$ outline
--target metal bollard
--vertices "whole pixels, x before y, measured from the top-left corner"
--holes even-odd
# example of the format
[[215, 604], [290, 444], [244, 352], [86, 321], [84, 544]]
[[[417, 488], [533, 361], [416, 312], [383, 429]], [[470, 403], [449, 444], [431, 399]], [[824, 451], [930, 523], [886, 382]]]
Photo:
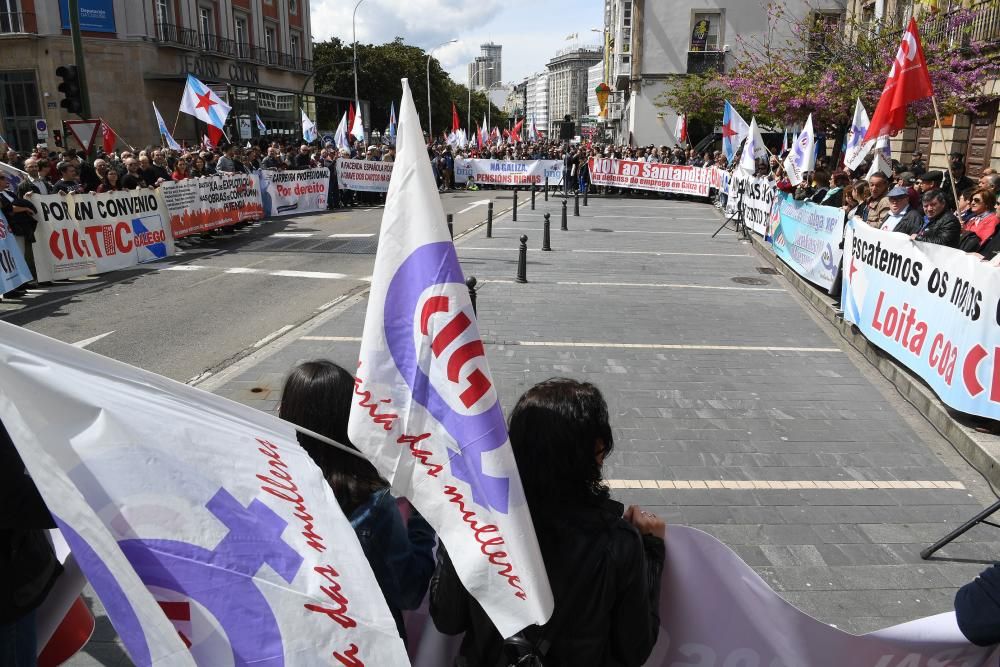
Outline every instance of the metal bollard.
[[454, 239], [453, 218], [453, 214], [448, 213], [446, 217], [447, 221], [448, 230], [451, 238]]
[[527, 235], [521, 235], [520, 240], [520, 244], [517, 271], [515, 282], [520, 283], [527, 283], [526, 272], [527, 248], [527, 243], [528, 239]]
[[579, 218], [580, 213], [579, 190], [574, 193], [574, 216]]
[[487, 217], [486, 238], [492, 238], [493, 214], [493, 209], [494, 205], [492, 201], [488, 202]]
[[466, 284], [474, 314], [477, 314], [477, 289], [476, 291], [477, 280], [474, 276], [470, 276], [466, 281]]
[[531, 210], [535, 210], [536, 206], [536, 186], [532, 183], [531, 190]]
[[513, 202], [512, 217], [512, 221], [517, 222], [518, 194], [518, 190], [515, 188], [513, 192]]
[[588, 201], [589, 187], [587, 187], [584, 191], [584, 195], [583, 204], [585, 207], [588, 206]]
[[561, 215], [561, 231], [568, 231], [567, 216], [567, 202], [564, 198], [562, 202]]
[[544, 185], [544, 200], [548, 202], [549, 196], [549, 191], [548, 178], [546, 175]]
[[543, 236], [542, 251], [551, 251], [550, 238], [550, 213], [546, 212], [544, 215], [543, 230]]

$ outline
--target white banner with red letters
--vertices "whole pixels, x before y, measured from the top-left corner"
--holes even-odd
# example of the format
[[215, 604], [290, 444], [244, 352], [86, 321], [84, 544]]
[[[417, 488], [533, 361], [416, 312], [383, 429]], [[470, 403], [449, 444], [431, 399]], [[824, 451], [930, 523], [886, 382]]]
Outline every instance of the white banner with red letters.
[[142, 263], [155, 261], [174, 254], [174, 241], [170, 229], [168, 212], [158, 192], [150, 188], [99, 194], [51, 195], [34, 195], [31, 200], [35, 208], [38, 225], [35, 234], [36, 242], [33, 247], [38, 280], [43, 282], [102, 273], [127, 268]]
[[297, 442], [294, 426], [263, 412], [7, 323], [0, 323], [0, 417], [79, 565], [104, 606], [134, 665], [296, 665], [363, 665], [401, 667], [409, 663], [393, 619], [355, 533], [321, 471]]
[[719, 186], [718, 177], [709, 169], [699, 167], [595, 157], [590, 159], [590, 180], [593, 185], [619, 187], [668, 193], [708, 196], [710, 188]]
[[242, 222], [262, 220], [264, 214], [261, 198], [259, 178], [256, 174], [233, 173], [164, 182], [159, 188], [170, 215], [171, 229], [175, 239]]
[[868, 340], [885, 351], [928, 383], [945, 404], [957, 410], [993, 419], [1000, 418], [1000, 270], [979, 257], [950, 248], [911, 240], [908, 235], [879, 230], [852, 219], [848, 224], [844, 245], [842, 303], [844, 319], [857, 325]]
[[360, 160], [339, 158], [336, 162], [338, 188], [356, 191], [379, 192], [387, 192], [394, 162], [387, 162], [371, 160]]
[[259, 179], [264, 215], [268, 217], [274, 216], [278, 217], [326, 210], [329, 193], [330, 171], [324, 167], [315, 169], [274, 171], [275, 170], [258, 170], [257, 175]]

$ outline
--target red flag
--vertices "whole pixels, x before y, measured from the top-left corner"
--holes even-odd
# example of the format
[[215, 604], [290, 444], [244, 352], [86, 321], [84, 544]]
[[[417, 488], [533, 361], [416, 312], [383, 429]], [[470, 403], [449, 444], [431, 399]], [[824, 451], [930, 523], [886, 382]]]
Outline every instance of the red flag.
[[103, 150], [106, 154], [112, 153], [114, 149], [117, 140], [117, 136], [113, 129], [102, 119], [102, 128]]
[[909, 103], [932, 96], [933, 90], [921, 43], [916, 20], [911, 18], [891, 67], [884, 89], [863, 141], [874, 140], [881, 136], [894, 134], [904, 128], [906, 123], [906, 111]]
[[352, 103], [349, 102], [348, 117], [348, 123], [347, 125], [349, 135], [352, 128], [353, 130], [354, 125], [355, 111]]
[[214, 148], [215, 147], [219, 146], [224, 136], [222, 129], [209, 124], [206, 127], [209, 138]]
[[454, 101], [452, 104], [452, 132], [457, 133], [460, 128], [458, 115], [456, 107]]
[[523, 126], [524, 120], [523, 118], [515, 124], [511, 132], [511, 137], [513, 141], [517, 142], [521, 142], [520, 132]]

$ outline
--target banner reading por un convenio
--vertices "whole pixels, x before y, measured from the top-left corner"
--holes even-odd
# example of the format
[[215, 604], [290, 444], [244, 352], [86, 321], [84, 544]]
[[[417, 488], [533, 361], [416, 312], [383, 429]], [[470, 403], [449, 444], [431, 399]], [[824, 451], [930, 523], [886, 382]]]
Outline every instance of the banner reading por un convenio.
[[260, 170], [256, 172], [259, 179], [262, 201], [265, 216], [286, 216], [325, 210], [327, 205], [330, 173], [325, 167], [316, 169], [276, 171], [268, 170]]
[[338, 185], [339, 189], [349, 189], [354, 191], [387, 192], [394, 162], [388, 162], [368, 160], [344, 159], [338, 159], [336, 163]]
[[212, 176], [165, 182], [159, 188], [169, 212], [171, 229], [175, 239], [185, 236], [247, 221], [261, 220], [265, 214], [261, 200], [259, 177], [255, 174], [217, 174]]
[[914, 241], [904, 234], [882, 231], [852, 220], [848, 224], [845, 240], [842, 299], [845, 320], [857, 325], [869, 341], [886, 351], [926, 381], [945, 404], [960, 411], [995, 419], [1000, 416], [1000, 270], [976, 256], [942, 246]]
[[34, 248], [38, 281], [44, 282], [113, 271], [164, 258], [175, 253], [166, 206], [156, 190], [140, 189], [99, 194], [55, 195], [35, 195], [32, 199], [38, 223]]
[[477, 184], [502, 185], [512, 186], [521, 185], [543, 185], [546, 181], [551, 185], [555, 185], [563, 181], [562, 162], [558, 160], [497, 160], [475, 159], [457, 159], [455, 163], [455, 183], [465, 183], [471, 180]]
[[592, 184], [597, 185], [629, 188], [659, 192], [703, 196], [708, 196], [714, 180], [718, 187], [718, 179], [713, 177], [709, 169], [683, 165], [675, 165], [595, 157], [590, 159], [590, 178]]

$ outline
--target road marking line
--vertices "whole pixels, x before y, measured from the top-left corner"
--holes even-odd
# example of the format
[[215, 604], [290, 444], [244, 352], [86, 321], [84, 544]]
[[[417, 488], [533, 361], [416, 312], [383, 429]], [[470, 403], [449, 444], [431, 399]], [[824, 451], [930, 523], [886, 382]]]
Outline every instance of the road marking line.
[[[581, 286], [637, 287], [646, 288], [654, 287], [657, 288], [673, 288], [739, 291], [784, 292], [784, 288], [747, 287], [725, 286], [716, 286], [685, 284], [655, 283], [644, 284], [640, 283], [612, 282], [588, 282], [566, 281], [558, 281], [554, 284], [562, 285]], [[508, 281], [512, 283], [516, 281]], [[488, 280], [486, 282], [492, 282]]]
[[275, 271], [266, 271], [268, 275], [283, 277], [295, 277], [321, 279], [344, 279], [348, 277], [346, 274], [330, 272], [300, 271], [295, 270], [279, 270]]
[[644, 489], [679, 490], [710, 489], [745, 490], [836, 490], [883, 489], [966, 490], [964, 484], [958, 481], [898, 480], [701, 480], [636, 480], [612, 479], [606, 481], [609, 487], [615, 489]]
[[[654, 231], [632, 230], [622, 230], [616, 229], [611, 231], [614, 233], [630, 233], [643, 234], [666, 235], [692, 235], [711, 236], [711, 232], [674, 231]], [[504, 225], [500, 230], [521, 231], [539, 231], [538, 227], [514, 227]], [[735, 232], [729, 232], [721, 235], [736, 236]], [[584, 231], [593, 231], [586, 228]]]
[[[580, 253], [591, 253], [612, 254], [635, 255], [672, 256], [707, 257], [753, 257], [753, 255], [745, 254], [727, 254], [705, 253], [675, 252], [643, 251], [626, 251], [591, 249], [572, 249], [561, 252]], [[460, 245], [456, 248], [460, 250], [499, 252], [515, 252], [516, 248], [496, 247], [472, 247]]]
[[89, 338], [79, 341], [72, 343], [73, 347], [85, 348], [94, 343], [116, 332], [114, 331], [110, 331], [105, 333]]
[[305, 238], [314, 236], [314, 233], [308, 232], [277, 232], [270, 235], [271, 237], [276, 238]]
[[[167, 271], [196, 271], [208, 268], [209, 267], [190, 264], [183, 264], [181, 265], [175, 265], [160, 267], [157, 270]], [[156, 270], [155, 266], [153, 270]]]
[[[556, 347], [606, 348], [629, 349], [699, 350], [726, 351], [781, 351], [804, 352], [822, 352], [839, 353], [843, 351], [838, 348], [783, 347], [775, 346], [764, 347], [760, 346], [708, 345], [605, 343], [575, 342], [521, 341], [511, 341], [497, 342], [485, 340], [483, 344], [497, 346]], [[362, 337], [340, 336], [303, 336], [299, 340], [337, 342], [360, 342]]]
[[329, 238], [369, 238], [375, 235], [372, 233], [337, 233], [329, 236]]
[[456, 215], [459, 215], [467, 212], [475, 208], [483, 205], [487, 205], [490, 201], [489, 199], [484, 199], [472, 203], [471, 205], [462, 210], [458, 211]]
[[259, 348], [292, 329], [295, 325], [286, 325], [259, 340], [251, 347], [255, 349]]

